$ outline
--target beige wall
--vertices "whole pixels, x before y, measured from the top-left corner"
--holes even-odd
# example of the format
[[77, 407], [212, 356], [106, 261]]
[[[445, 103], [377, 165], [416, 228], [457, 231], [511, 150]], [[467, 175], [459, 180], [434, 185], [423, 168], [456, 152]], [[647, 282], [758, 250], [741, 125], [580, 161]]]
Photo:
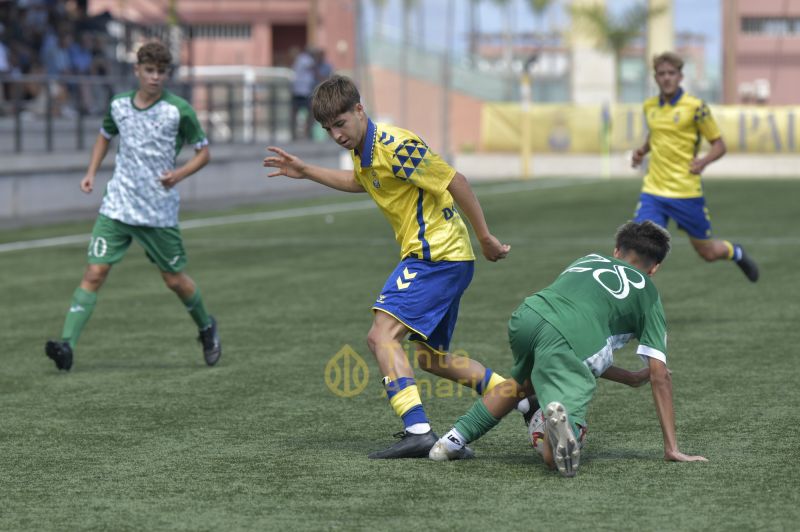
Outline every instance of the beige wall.
[[396, 72], [373, 66], [370, 71], [372, 94], [365, 93], [361, 96], [368, 101], [372, 97], [367, 113], [375, 120], [386, 120], [399, 127], [411, 130], [418, 135], [435, 151], [441, 153], [450, 153], [479, 148], [480, 136], [480, 126], [482, 102], [476, 99], [451, 90], [449, 105], [449, 148], [443, 146], [444, 138], [443, 128], [442, 89], [437, 85], [410, 77], [407, 82], [408, 105], [405, 120], [401, 118], [400, 88], [401, 78]]
[[743, 102], [740, 92], [742, 84], [753, 83], [758, 79], [769, 80], [770, 96], [766, 103], [772, 105], [796, 104], [800, 99], [796, 88], [800, 82], [800, 35], [775, 36], [746, 34], [741, 31], [742, 17], [800, 17], [800, 0], [727, 0], [722, 2], [723, 10], [724, 44], [724, 102], [732, 104]]
[[[323, 48], [330, 63], [338, 70], [353, 70], [355, 61], [355, 0], [176, 0], [180, 22], [192, 24], [251, 24], [251, 39], [194, 39], [194, 65], [227, 65], [274, 66], [274, 55], [272, 47], [272, 28], [276, 25], [297, 25], [307, 29], [307, 34], [314, 37], [314, 42], [309, 43]], [[89, 0], [89, 12], [93, 14], [109, 11], [116, 17], [143, 24], [161, 24], [167, 20], [169, 0]], [[314, 4], [318, 7], [316, 17], [310, 16], [309, 11]], [[187, 63], [188, 50], [184, 48], [182, 60]]]

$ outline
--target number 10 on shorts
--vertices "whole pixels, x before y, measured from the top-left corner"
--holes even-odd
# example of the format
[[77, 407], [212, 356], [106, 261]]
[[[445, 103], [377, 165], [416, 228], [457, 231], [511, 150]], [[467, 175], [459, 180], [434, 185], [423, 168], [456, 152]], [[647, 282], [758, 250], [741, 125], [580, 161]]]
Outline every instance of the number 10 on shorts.
[[89, 257], [103, 257], [106, 255], [108, 248], [107, 240], [103, 237], [91, 237], [88, 252]]

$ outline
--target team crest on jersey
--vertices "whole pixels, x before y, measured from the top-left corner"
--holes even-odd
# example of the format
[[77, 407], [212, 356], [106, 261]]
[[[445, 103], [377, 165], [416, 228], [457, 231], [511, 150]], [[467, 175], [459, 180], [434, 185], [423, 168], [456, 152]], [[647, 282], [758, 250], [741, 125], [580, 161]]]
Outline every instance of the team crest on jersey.
[[680, 119], [680, 112], [676, 112], [673, 118], [674, 123], [678, 123]]

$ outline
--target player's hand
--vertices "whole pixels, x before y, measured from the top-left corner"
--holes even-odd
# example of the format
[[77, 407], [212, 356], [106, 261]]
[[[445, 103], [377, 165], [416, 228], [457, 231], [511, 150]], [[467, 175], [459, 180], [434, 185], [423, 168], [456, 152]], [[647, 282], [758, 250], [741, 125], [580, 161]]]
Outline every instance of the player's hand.
[[492, 235], [490, 235], [480, 241], [480, 243], [484, 257], [491, 262], [495, 262], [506, 257], [511, 249], [510, 245], [500, 243], [498, 239]]
[[165, 188], [170, 189], [179, 183], [183, 178], [173, 170], [164, 172], [160, 178], [161, 183]]
[[694, 174], [700, 175], [704, 170], [707, 165], [708, 164], [702, 160], [704, 159], [700, 159], [694, 158], [690, 164], [690, 172]]
[[88, 194], [93, 191], [93, 187], [94, 175], [87, 175], [80, 181], [80, 188], [84, 193]]
[[638, 148], [632, 152], [631, 160], [631, 164], [632, 168], [636, 168], [642, 164], [645, 154], [644, 149]]
[[665, 460], [669, 461], [682, 462], [708, 462], [708, 459], [702, 456], [696, 455], [687, 455], [676, 450], [669, 452], [665, 452]]
[[300, 159], [275, 146], [268, 146], [267, 150], [271, 151], [276, 155], [269, 155], [263, 161], [263, 166], [266, 167], [276, 168], [277, 170], [270, 173], [268, 177], [284, 176], [296, 179], [302, 179], [305, 175], [305, 163]]

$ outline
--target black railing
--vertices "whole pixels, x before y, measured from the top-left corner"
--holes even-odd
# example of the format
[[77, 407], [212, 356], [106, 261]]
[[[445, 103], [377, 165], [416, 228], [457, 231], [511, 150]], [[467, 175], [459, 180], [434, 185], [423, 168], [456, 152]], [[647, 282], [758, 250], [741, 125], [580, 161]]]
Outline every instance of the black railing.
[[[59, 152], [83, 150], [91, 146], [99, 130], [109, 102], [113, 94], [136, 88], [136, 79], [129, 77], [123, 78], [80, 76], [28, 76], [16, 77], [0, 76], [0, 154], [21, 153]], [[212, 143], [260, 143], [287, 140], [291, 138], [291, 85], [288, 79], [277, 78], [250, 82], [239, 80], [200, 80], [171, 82], [166, 87], [190, 102]]]

